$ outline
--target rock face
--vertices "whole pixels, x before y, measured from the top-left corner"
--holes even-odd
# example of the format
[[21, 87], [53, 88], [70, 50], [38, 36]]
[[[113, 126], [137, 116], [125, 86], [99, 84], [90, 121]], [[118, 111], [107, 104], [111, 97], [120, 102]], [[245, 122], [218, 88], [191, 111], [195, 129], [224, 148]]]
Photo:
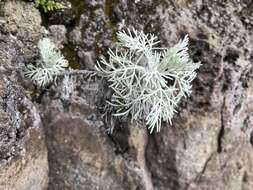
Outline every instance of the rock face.
[[1, 60], [2, 56], [0, 52], [0, 60], [1, 68], [0, 72], [1, 76], [0, 89], [0, 133], [1, 131], [0, 140], [0, 189], [11, 189], [16, 190], [35, 189], [42, 190], [46, 189], [48, 180], [47, 148], [46, 148], [44, 132], [43, 132], [39, 113], [32, 103], [26, 97], [22, 88], [14, 83], [18, 80], [15, 71], [10, 75], [11, 69], [5, 70], [2, 64], [12, 64], [6, 60]]
[[[26, 59], [28, 60], [30, 56], [34, 57], [34, 48], [29, 45], [34, 46], [36, 38], [42, 34], [38, 32], [42, 27], [28, 19], [35, 19], [40, 20], [39, 12], [28, 3], [9, 1], [4, 5], [4, 17], [5, 21], [0, 28], [0, 74], [1, 78], [0, 83], [0, 189], [17, 190], [37, 189], [42, 190], [47, 189], [48, 179], [48, 172], [47, 151], [44, 133], [39, 113], [34, 104], [28, 99], [22, 86], [22, 77], [20, 74], [21, 63]], [[27, 30], [26, 32], [22, 30]]]
[[[252, 157], [250, 140], [252, 107], [252, 64], [253, 52], [252, 41], [253, 37], [250, 29], [252, 25], [252, 10], [247, 2], [236, 3], [238, 2], [182, 1], [173, 2], [165, 1], [140, 1], [132, 2], [120, 1], [86, 1], [87, 7], [94, 7], [81, 15], [79, 24], [71, 31], [69, 39], [75, 46], [78, 52], [83, 52], [78, 54], [85, 67], [90, 68], [85, 62], [83, 55], [87, 52], [93, 51], [97, 54], [96, 44], [101, 44], [98, 51], [103, 52], [107, 47], [112, 47], [112, 43], [106, 43], [114, 40], [114, 31], [133, 26], [138, 29], [157, 34], [161, 40], [163, 46], [171, 46], [177, 42], [179, 38], [188, 33], [190, 37], [190, 52], [193, 60], [202, 62], [198, 77], [193, 83], [193, 92], [190, 98], [184, 101], [180, 107], [179, 114], [173, 121], [173, 126], [164, 126], [159, 134], [148, 135], [147, 146], [143, 135], [134, 138], [143, 143], [131, 142], [131, 136], [127, 133], [133, 134], [132, 129], [121, 137], [117, 137], [122, 129], [117, 129], [111, 138], [118, 148], [125, 151], [119, 153], [125, 158], [133, 158], [133, 162], [141, 168], [137, 152], [144, 149], [145, 155], [141, 160], [144, 164], [145, 177], [137, 172], [141, 179], [145, 178], [147, 183], [142, 183], [141, 187], [147, 189], [250, 189], [252, 177]], [[101, 40], [100, 31], [106, 31]], [[122, 143], [122, 138], [129, 139]], [[130, 170], [136, 172], [133, 166]]]
[[[140, 176], [133, 169], [138, 170], [138, 166], [134, 166], [134, 162], [125, 158], [121, 155], [116, 153], [114, 142], [108, 136], [105, 131], [101, 117], [97, 112], [95, 104], [97, 98], [93, 95], [97, 93], [98, 87], [98, 83], [97, 79], [87, 79], [79, 76], [75, 76], [68, 80], [75, 80], [74, 84], [70, 82], [58, 87], [59, 94], [55, 94], [53, 102], [48, 99], [43, 100], [46, 106], [42, 108], [46, 113], [43, 119], [47, 132], [46, 134], [48, 141], [50, 177], [49, 189], [135, 189], [139, 188], [142, 189]], [[71, 90], [70, 95], [66, 95], [67, 90]], [[71, 83], [73, 85], [70, 89]]]
[[[65, 45], [63, 51], [70, 47], [71, 53], [66, 50], [67, 57], [78, 62], [79, 68], [93, 69], [97, 59], [109, 47], [113, 48], [116, 37], [116, 31], [129, 27], [133, 27], [158, 35], [162, 46], [172, 46], [187, 33], [190, 38], [190, 55], [195, 62], [201, 61], [202, 65], [194, 82], [191, 96], [182, 102], [171, 126], [165, 123], [160, 133], [149, 134], [144, 125], [140, 123], [130, 123], [113, 119], [105, 103], [106, 98], [110, 97], [110, 90], [106, 89], [108, 85], [102, 80], [95, 76], [70, 75], [59, 78], [57, 85], [53, 85], [44, 90], [37, 90], [20, 74], [21, 64], [34, 60], [37, 55], [36, 43], [44, 34], [45, 30], [41, 25], [41, 16], [31, 3], [19, 1], [9, 1], [3, 4], [3, 17], [0, 10], [0, 72], [1, 76], [0, 83], [0, 189], [42, 189], [63, 190], [97, 189], [108, 190], [116, 189], [203, 190], [224, 189], [251, 190], [253, 178], [253, 127], [253, 32], [253, 4], [249, 1], [217, 1], [197, 0], [193, 1], [183, 0], [176, 1], [154, 0], [131, 1], [123, 0], [82, 0], [70, 0], [73, 9], [55, 13], [50, 17], [48, 25], [57, 23], [57, 15], [66, 15], [74, 13], [66, 22], [59, 22], [67, 25], [67, 29], [62, 25], [50, 26], [48, 34], [60, 46]], [[34, 91], [29, 101], [24, 89]], [[109, 128], [115, 128], [112, 134], [105, 133]]]

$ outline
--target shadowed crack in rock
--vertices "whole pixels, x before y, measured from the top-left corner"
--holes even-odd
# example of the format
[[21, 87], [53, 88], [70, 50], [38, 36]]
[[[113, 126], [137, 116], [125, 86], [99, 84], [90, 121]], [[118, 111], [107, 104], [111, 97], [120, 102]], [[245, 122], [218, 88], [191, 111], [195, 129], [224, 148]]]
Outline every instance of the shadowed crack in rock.
[[220, 153], [222, 152], [222, 141], [224, 134], [224, 126], [225, 128], [224, 123], [224, 114], [225, 102], [225, 98], [224, 96], [222, 106], [220, 110], [221, 125], [220, 129], [218, 133], [217, 140], [217, 152]]
[[195, 178], [188, 183], [185, 187], [185, 190], [187, 190], [191, 185], [192, 184], [193, 184], [199, 181], [202, 175], [204, 174], [209, 163], [212, 159], [214, 155], [214, 153], [211, 153], [210, 155], [206, 160], [203, 166], [201, 171], [197, 174]]

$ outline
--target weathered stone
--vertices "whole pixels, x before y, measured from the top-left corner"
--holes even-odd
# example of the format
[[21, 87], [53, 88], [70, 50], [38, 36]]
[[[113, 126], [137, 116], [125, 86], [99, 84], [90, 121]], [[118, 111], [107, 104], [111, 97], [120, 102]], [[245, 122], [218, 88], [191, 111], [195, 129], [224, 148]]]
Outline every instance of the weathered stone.
[[0, 72], [2, 77], [0, 81], [1, 90], [0, 91], [0, 114], [1, 112], [0, 121], [0, 189], [9, 189], [16, 190], [35, 189], [42, 190], [46, 189], [48, 180], [48, 174], [47, 151], [44, 133], [42, 129], [40, 117], [36, 109], [28, 99], [24, 95], [22, 89], [13, 83], [12, 79], [8, 78], [4, 72]]
[[28, 99], [22, 86], [24, 79], [21, 73], [24, 61], [36, 56], [34, 49], [36, 40], [43, 34], [39, 32], [42, 27], [35, 22], [41, 19], [39, 13], [30, 3], [26, 3], [19, 1], [9, 1], [4, 4], [3, 9], [4, 17], [7, 21], [0, 29], [0, 113], [0, 189], [17, 190], [27, 190], [34, 189], [43, 190], [47, 189], [48, 181], [48, 171], [47, 150], [45, 142], [45, 138], [39, 113], [33, 103]]
[[52, 38], [54, 42], [57, 46], [62, 45], [62, 44], [67, 42], [67, 40], [66, 36], [67, 30], [65, 26], [63, 25], [52, 25], [49, 27], [50, 35], [51, 33], [51, 38]]
[[42, 36], [45, 31], [45, 30], [41, 25], [41, 17], [39, 12], [34, 6], [34, 4], [21, 1], [12, 1], [12, 0], [6, 2], [3, 8], [4, 17], [6, 21], [3, 28], [10, 34], [13, 36], [14, 40], [18, 41], [22, 41], [22, 43], [19, 43], [22, 53], [24, 53], [27, 58], [29, 58], [33, 57], [37, 49], [37, 43], [40, 38], [42, 38]]
[[43, 100], [46, 106], [41, 109], [45, 111], [45, 116], [43, 120], [46, 126], [48, 143], [49, 156], [50, 178], [49, 189], [71, 189], [75, 190], [84, 189], [134, 189], [138, 188], [143, 189], [141, 184], [139, 175], [133, 169], [139, 170], [135, 164], [134, 160], [129, 160], [123, 156], [115, 154], [115, 147], [113, 142], [108, 136], [105, 131], [101, 117], [97, 112], [95, 104], [97, 100], [95, 94], [97, 93], [98, 85], [98, 81], [93, 79], [88, 80], [82, 77], [76, 76], [73, 90], [67, 98], [62, 99], [62, 94], [64, 86], [59, 86], [59, 94], [55, 94], [54, 101], [47, 99]]
[[[32, 103], [25, 104], [20, 111], [12, 102], [22, 102], [26, 99], [22, 90], [15, 92], [12, 98], [8, 95], [8, 85], [0, 87], [0, 94], [10, 100], [7, 107], [4, 98], [1, 102], [0, 117], [0, 157], [2, 166], [0, 170], [1, 177], [0, 184], [5, 189], [42, 189], [46, 187], [47, 175], [46, 151], [42, 129], [38, 127], [27, 127], [32, 118], [37, 118], [35, 126], [41, 125], [38, 118], [42, 115], [49, 152], [49, 189], [157, 189], [161, 190], [200, 189], [252, 189], [253, 173], [252, 133], [253, 115], [253, 87], [252, 83], [253, 39], [252, 28], [253, 14], [251, 1], [212, 1], [202, 0], [190, 1], [184, 0], [174, 1], [152, 0], [135, 1], [117, 0], [82, 1], [70, 0], [73, 6], [68, 10], [58, 10], [49, 17], [50, 23], [65, 23], [68, 29], [67, 40], [64, 39], [65, 33], [64, 27], [58, 28], [51, 27], [50, 33], [57, 43], [67, 42], [79, 59], [82, 68], [92, 69], [98, 58], [109, 47], [113, 48], [117, 30], [133, 27], [158, 35], [162, 46], [172, 46], [187, 33], [190, 38], [190, 55], [195, 62], [201, 61], [202, 65], [193, 84], [192, 96], [182, 102], [174, 119], [172, 126], [165, 124], [160, 133], [149, 135], [147, 129], [139, 124], [130, 124], [126, 121], [119, 121], [112, 117], [109, 108], [105, 106], [105, 100], [110, 98], [110, 90], [106, 90], [106, 85], [96, 77], [75, 76], [59, 78], [57, 86], [53, 85], [38, 96], [39, 114]], [[31, 3], [19, 1], [7, 1], [0, 23], [0, 70], [4, 77], [0, 80], [0, 84], [10, 84], [9, 88], [18, 89], [21, 85], [31, 90], [30, 83], [26, 84], [24, 78], [16, 72], [22, 62], [28, 62], [36, 57], [36, 43], [44, 34], [44, 28], [40, 26], [41, 20], [39, 13]], [[105, 133], [107, 127], [115, 129], [112, 134]], [[21, 168], [19, 173], [14, 173], [14, 168]], [[19, 93], [23, 99], [14, 98]], [[32, 115], [30, 110], [35, 110], [36, 115]], [[64, 14], [58, 22], [57, 17]], [[27, 114], [22, 112], [24, 106]], [[6, 183], [8, 175], [11, 180]], [[17, 80], [17, 88], [13, 83]], [[57, 31], [61, 31], [59, 36]]]
[[85, 52], [89, 51], [87, 52], [94, 51], [98, 56], [101, 52], [105, 51], [105, 47], [108, 47], [112, 45], [112, 41], [114, 33], [109, 21], [105, 13], [106, 5], [104, 0], [100, 0], [98, 1], [85, 1], [87, 9], [81, 14], [79, 22], [73, 30], [73, 32], [70, 32], [70, 42], [72, 43], [80, 49], [81, 49]]
[[[97, 53], [94, 43], [103, 45], [98, 48], [103, 51], [112, 44], [106, 43], [114, 40], [114, 32], [123, 28], [132, 27], [156, 34], [161, 40], [162, 46], [172, 46], [182, 37], [188, 33], [190, 38], [190, 55], [195, 62], [201, 61], [202, 65], [197, 78], [194, 82], [192, 96], [180, 104], [179, 115], [174, 118], [172, 126], [164, 126], [161, 133], [150, 135], [146, 149], [146, 155], [143, 161], [147, 160], [147, 173], [151, 172], [152, 186], [158, 189], [228, 189], [232, 188], [239, 189], [250, 189], [253, 171], [251, 159], [253, 155], [250, 150], [250, 138], [252, 118], [251, 100], [252, 96], [252, 66], [253, 48], [252, 43], [253, 35], [250, 30], [252, 17], [252, 12], [247, 1], [238, 3], [237, 1], [224, 2], [196, 1], [154, 1], [150, 0], [130, 2], [123, 0], [115, 1], [99, 1], [95, 9], [83, 13], [79, 23], [74, 29], [70, 36], [70, 40], [77, 48], [79, 52], [93, 51]], [[115, 133], [111, 136], [118, 147], [124, 147]], [[136, 151], [123, 152], [127, 158], [135, 157]], [[130, 149], [131, 135], [124, 135], [120, 138], [129, 138], [127, 151]], [[97, 32], [102, 30], [104, 35], [97, 37]], [[79, 53], [81, 60], [85, 57]], [[136, 158], [134, 163], [138, 165]], [[143, 141], [143, 137], [138, 137]]]

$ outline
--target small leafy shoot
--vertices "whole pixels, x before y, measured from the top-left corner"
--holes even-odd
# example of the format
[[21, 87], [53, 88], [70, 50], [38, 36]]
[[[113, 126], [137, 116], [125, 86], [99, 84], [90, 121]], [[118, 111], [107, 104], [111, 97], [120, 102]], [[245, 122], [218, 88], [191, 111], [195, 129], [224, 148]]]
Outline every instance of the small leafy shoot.
[[51, 39], [47, 38], [44, 38], [38, 42], [38, 46], [40, 53], [40, 58], [36, 61], [35, 65], [31, 64], [27, 65], [24, 72], [25, 76], [26, 76], [31, 79], [34, 83], [41, 87], [44, 87], [55, 80], [56, 80], [57, 76], [63, 73], [66, 67], [68, 67], [68, 62], [63, 56], [60, 51], [58, 51], [54, 43], [49, 40]]
[[189, 40], [187, 35], [180, 42], [170, 49], [155, 47], [160, 43], [154, 34], [145, 34], [134, 29], [116, 33], [119, 40], [118, 46], [115, 51], [108, 49], [108, 55], [109, 59], [101, 58], [96, 67], [96, 68], [102, 75], [108, 79], [110, 86], [114, 92], [109, 103], [112, 106], [117, 110], [114, 116], [127, 117], [130, 115], [132, 120], [144, 120], [151, 134], [156, 128], [156, 131], [160, 131], [162, 121], [169, 121], [170, 123], [176, 111], [179, 102], [182, 98], [190, 95], [191, 91], [191, 82], [196, 76], [196, 69], [200, 68], [200, 63], [193, 63], [188, 54], [188, 44]]

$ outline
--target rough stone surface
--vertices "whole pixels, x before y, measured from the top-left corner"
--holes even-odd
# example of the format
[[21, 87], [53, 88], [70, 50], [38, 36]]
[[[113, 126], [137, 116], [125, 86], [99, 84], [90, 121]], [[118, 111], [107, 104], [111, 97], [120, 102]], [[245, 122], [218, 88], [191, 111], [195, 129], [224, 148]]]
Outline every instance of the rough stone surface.
[[[45, 90], [37, 90], [16, 71], [25, 63], [37, 57], [36, 43], [44, 34], [39, 13], [31, 3], [19, 1], [7, 1], [4, 7], [5, 15], [0, 14], [0, 72], [3, 76], [0, 81], [0, 159], [2, 164], [0, 170], [0, 189], [11, 189], [46, 189], [47, 177], [47, 167], [49, 167], [49, 185], [47, 189], [57, 190], [68, 189], [72, 190], [89, 189], [114, 189], [205, 190], [222, 189], [251, 190], [253, 185], [253, 154], [252, 150], [253, 140], [253, 64], [253, 3], [247, 0], [237, 1], [180, 0], [176, 1], [158, 0], [91, 0], [69, 0], [73, 8], [53, 13], [46, 22], [66, 25], [49, 26], [49, 34], [57, 44], [65, 44], [65, 53], [84, 68], [93, 69], [97, 59], [109, 47], [113, 48], [117, 31], [130, 27], [157, 34], [163, 47], [171, 47], [187, 33], [190, 38], [190, 55], [195, 62], [201, 61], [202, 65], [194, 82], [192, 95], [181, 103], [178, 114], [173, 120], [172, 126], [165, 123], [160, 133], [150, 135], [142, 123], [130, 123], [113, 119], [104, 101], [110, 97], [106, 82], [94, 76], [84, 76], [76, 75], [59, 78], [58, 83]], [[22, 87], [35, 92], [30, 97], [34, 104], [25, 97]], [[48, 152], [48, 165], [46, 159], [46, 151], [42, 129], [45, 129]], [[38, 118], [34, 128], [27, 125], [32, 118]], [[113, 134], [107, 134], [108, 129], [114, 128]], [[6, 175], [13, 179], [6, 184]], [[35, 110], [35, 115], [29, 114], [31, 109]], [[41, 118], [44, 128], [39, 128]], [[13, 168], [21, 168], [17, 174]], [[29, 110], [25, 115], [23, 109]], [[58, 20], [58, 15], [64, 15]], [[69, 15], [69, 19], [63, 20]]]
[[39, 113], [37, 109], [32, 102], [28, 99], [22, 86], [23, 77], [20, 73], [23, 61], [28, 60], [36, 55], [34, 50], [35, 41], [42, 34], [38, 32], [42, 27], [30, 19], [40, 20], [39, 12], [28, 3], [13, 1], [8, 1], [3, 7], [4, 19], [6, 21], [0, 28], [0, 89], [0, 189], [17, 190], [22, 190], [35, 189], [42, 190], [47, 189], [48, 181], [48, 170], [47, 151], [44, 133]]
[[[0, 71], [1, 76], [0, 89], [0, 167], [0, 189], [22, 190], [33, 189], [43, 190], [47, 188], [48, 180], [48, 174], [47, 151], [44, 133], [42, 129], [39, 113], [32, 103], [25, 96], [22, 88], [15, 84], [17, 78], [14, 73], [9, 77], [6, 70]], [[9, 63], [6, 61], [2, 62], [1, 53], [0, 54], [0, 65]]]
[[65, 26], [63, 25], [52, 25], [49, 27], [50, 35], [51, 33], [51, 38], [53, 39], [55, 44], [58, 46], [60, 46], [62, 44], [67, 42], [66, 36], [67, 30]]
[[54, 97], [54, 102], [49, 99], [43, 99], [43, 103], [47, 106], [41, 108], [45, 111], [43, 120], [47, 130], [46, 136], [47, 136], [49, 155], [50, 178], [49, 189], [109, 189], [143, 189], [141, 182], [141, 176], [132, 169], [136, 168], [136, 172], [140, 169], [135, 164], [134, 160], [128, 160], [122, 155], [116, 153], [114, 143], [105, 132], [101, 116], [97, 113], [95, 104], [96, 100], [96, 95], [98, 88], [98, 83], [96, 79], [88, 79], [78, 76], [70, 80], [75, 80], [74, 86], [70, 88], [71, 92], [68, 97], [65, 93], [71, 84], [59, 86], [58, 93]]
[[97, 56], [104, 52], [106, 47], [112, 46], [113, 42], [112, 41], [114, 34], [114, 29], [111, 24], [106, 15], [106, 2], [103, 0], [97, 1], [85, 1], [85, 6], [86, 8], [84, 13], [80, 15], [80, 20], [70, 33], [69, 38], [70, 42], [74, 44], [77, 50], [77, 52], [81, 59], [82, 59], [84, 55], [88, 52], [93, 51]]
[[[79, 24], [74, 28], [69, 39], [74, 43], [80, 52], [94, 50], [94, 43], [102, 44], [99, 48], [102, 53], [106, 48], [111, 47], [111, 43], [102, 43], [114, 40], [114, 32], [123, 28], [132, 27], [157, 34], [162, 42], [162, 46], [172, 46], [184, 35], [188, 33], [190, 37], [190, 52], [193, 60], [202, 62], [198, 77], [193, 83], [193, 93], [189, 99], [184, 101], [180, 107], [180, 114], [173, 120], [173, 126], [164, 126], [161, 133], [149, 135], [144, 159], [147, 163], [147, 173], [151, 172], [150, 185], [157, 189], [250, 189], [252, 178], [252, 157], [250, 139], [252, 116], [252, 72], [253, 50], [252, 41], [253, 37], [252, 30], [252, 5], [247, 1], [214, 2], [208, 1], [156, 1], [148, 0], [131, 2], [123, 0], [118, 1], [96, 1], [97, 6], [91, 12], [85, 12], [81, 15]], [[99, 37], [100, 29], [106, 34], [101, 42]], [[128, 142], [126, 155], [131, 157], [132, 153], [129, 149]], [[141, 136], [139, 141], [145, 141], [145, 137]], [[139, 145], [137, 150], [142, 149], [144, 145]], [[126, 134], [123, 138], [131, 139]], [[96, 14], [96, 17], [88, 16]], [[117, 142], [118, 138], [112, 138]]]
[[35, 52], [37, 49], [36, 44], [37, 46], [37, 42], [42, 36], [42, 35], [45, 31], [45, 30], [41, 25], [41, 18], [40, 14], [38, 10], [34, 8], [34, 4], [20, 1], [7, 1], [4, 6], [3, 9], [5, 21], [4, 29], [10, 34], [17, 40], [22, 42], [22, 44], [19, 44], [22, 52], [25, 56], [29, 58], [33, 57]]

